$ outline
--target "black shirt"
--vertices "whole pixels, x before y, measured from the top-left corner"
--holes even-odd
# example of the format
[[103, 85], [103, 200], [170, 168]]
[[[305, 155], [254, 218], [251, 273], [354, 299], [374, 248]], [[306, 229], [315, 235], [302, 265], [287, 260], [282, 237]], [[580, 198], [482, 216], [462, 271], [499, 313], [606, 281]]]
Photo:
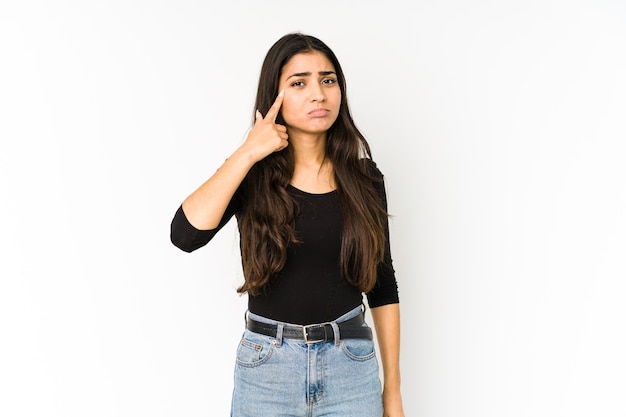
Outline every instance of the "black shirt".
[[[339, 257], [341, 246], [342, 220], [337, 191], [320, 194], [311, 194], [289, 185], [287, 191], [298, 201], [299, 211], [295, 224], [296, 231], [301, 243], [288, 245], [286, 264], [278, 274], [272, 277], [264, 293], [248, 297], [248, 308], [253, 313], [282, 322], [298, 324], [309, 324], [331, 321], [363, 303], [363, 296], [360, 290], [341, 278], [339, 264]], [[171, 240], [180, 249], [191, 252], [207, 244], [215, 235], [240, 209], [240, 200], [236, 194], [229, 205], [218, 227], [211, 230], [199, 230], [190, 224], [180, 206], [171, 223]], [[385, 220], [387, 241], [384, 259], [378, 269], [377, 284], [373, 290], [366, 294], [369, 307], [375, 307], [399, 302], [397, 285], [390, 252], [388, 224]], [[374, 182], [385, 209], [387, 209], [384, 182]], [[382, 174], [376, 169], [377, 174], [382, 178]]]

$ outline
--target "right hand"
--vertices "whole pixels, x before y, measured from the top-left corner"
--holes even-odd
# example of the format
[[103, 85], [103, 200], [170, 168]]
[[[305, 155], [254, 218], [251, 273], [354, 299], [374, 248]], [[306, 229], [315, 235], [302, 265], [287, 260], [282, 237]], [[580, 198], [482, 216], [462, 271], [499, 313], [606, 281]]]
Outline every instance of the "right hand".
[[255, 161], [259, 161], [274, 152], [280, 151], [288, 146], [288, 139], [287, 128], [283, 125], [275, 123], [277, 117], [283, 102], [284, 91], [281, 91], [265, 116], [264, 118], [257, 109], [255, 124], [250, 130], [242, 147], [246, 149], [252, 156]]

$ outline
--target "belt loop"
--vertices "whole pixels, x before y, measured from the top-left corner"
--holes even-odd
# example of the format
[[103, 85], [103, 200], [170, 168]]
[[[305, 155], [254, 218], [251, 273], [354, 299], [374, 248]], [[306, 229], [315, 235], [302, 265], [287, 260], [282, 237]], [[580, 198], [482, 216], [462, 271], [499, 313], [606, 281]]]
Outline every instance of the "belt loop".
[[330, 324], [333, 330], [334, 336], [334, 340], [335, 346], [338, 346], [340, 343], [341, 337], [339, 328], [338, 324], [334, 321], [333, 320]]
[[283, 340], [283, 334], [284, 324], [282, 323], [278, 323], [277, 326], [276, 338], [277, 346], [280, 347], [282, 346]]

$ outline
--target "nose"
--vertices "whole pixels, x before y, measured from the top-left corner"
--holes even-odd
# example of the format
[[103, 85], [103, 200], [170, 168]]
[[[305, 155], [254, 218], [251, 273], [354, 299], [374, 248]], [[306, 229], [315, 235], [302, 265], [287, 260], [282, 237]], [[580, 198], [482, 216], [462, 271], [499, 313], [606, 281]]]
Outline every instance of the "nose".
[[325, 94], [321, 85], [316, 85], [311, 92], [311, 101], [314, 102], [324, 102], [326, 98]]

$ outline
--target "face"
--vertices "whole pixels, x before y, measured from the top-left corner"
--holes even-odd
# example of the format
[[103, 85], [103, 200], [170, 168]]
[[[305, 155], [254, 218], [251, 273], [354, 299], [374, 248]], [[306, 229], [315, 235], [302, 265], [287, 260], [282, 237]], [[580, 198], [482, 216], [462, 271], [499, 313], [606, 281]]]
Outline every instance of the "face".
[[279, 84], [279, 91], [284, 89], [285, 93], [281, 109], [281, 113], [291, 135], [300, 133], [305, 134], [318, 134], [326, 132], [332, 125], [338, 117], [341, 100], [341, 93], [334, 67], [325, 55], [320, 52], [295, 54], [283, 67]]

